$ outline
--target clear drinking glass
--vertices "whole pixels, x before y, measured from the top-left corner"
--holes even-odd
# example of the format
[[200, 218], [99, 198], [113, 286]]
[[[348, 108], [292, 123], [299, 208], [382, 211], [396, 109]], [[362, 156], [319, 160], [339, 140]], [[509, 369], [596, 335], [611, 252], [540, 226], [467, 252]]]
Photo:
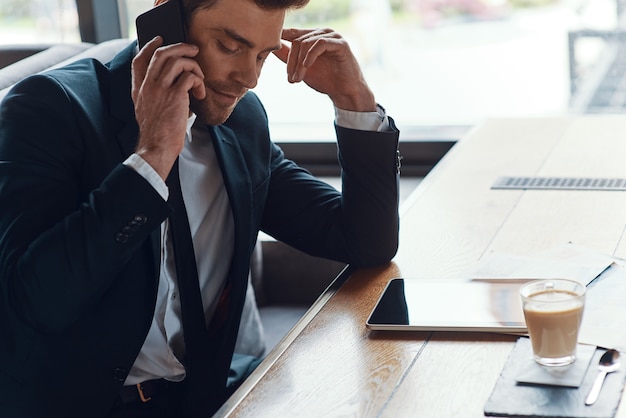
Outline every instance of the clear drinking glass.
[[532, 346], [534, 358], [537, 363], [548, 366], [561, 366], [569, 364], [575, 361], [579, 330], [583, 315], [586, 291], [586, 287], [576, 281], [565, 279], [548, 279], [529, 282], [522, 287], [520, 291], [525, 319]]

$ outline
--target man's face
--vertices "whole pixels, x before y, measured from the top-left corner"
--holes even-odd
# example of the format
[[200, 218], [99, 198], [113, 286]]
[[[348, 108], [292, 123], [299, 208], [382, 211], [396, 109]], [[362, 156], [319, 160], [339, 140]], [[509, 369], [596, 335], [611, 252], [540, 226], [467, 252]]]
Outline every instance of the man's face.
[[200, 9], [192, 16], [188, 31], [188, 42], [199, 47], [200, 51], [196, 58], [205, 76], [206, 96], [202, 101], [192, 97], [191, 109], [204, 122], [213, 125], [221, 124], [229, 117], [238, 102], [248, 90], [256, 86], [264, 62], [271, 52], [280, 47], [281, 34], [285, 16], [285, 10], [265, 10], [258, 7], [253, 0], [228, 0], [219, 2], [210, 9]]

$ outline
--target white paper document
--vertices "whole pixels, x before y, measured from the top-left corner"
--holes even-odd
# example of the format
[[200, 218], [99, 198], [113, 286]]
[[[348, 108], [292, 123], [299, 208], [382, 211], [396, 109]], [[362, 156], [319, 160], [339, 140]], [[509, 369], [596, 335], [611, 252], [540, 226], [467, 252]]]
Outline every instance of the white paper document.
[[579, 342], [607, 348], [614, 348], [626, 353], [626, 268], [615, 263], [597, 279], [588, 286], [582, 324], [579, 337]]
[[487, 253], [470, 272], [468, 276], [474, 280], [516, 280], [523, 281], [539, 279], [564, 278], [578, 281], [585, 286], [616, 262], [612, 257], [574, 244], [567, 244], [547, 252], [532, 256], [525, 256], [497, 253]]
[[626, 263], [622, 260], [573, 244], [568, 244], [534, 256], [520, 256], [507, 254], [489, 253], [482, 258], [475, 268], [470, 271], [469, 276], [472, 280], [485, 281], [525, 281], [538, 279], [563, 278], [575, 280], [587, 286], [587, 291], [584, 314], [578, 342], [606, 348], [614, 348], [626, 353]]

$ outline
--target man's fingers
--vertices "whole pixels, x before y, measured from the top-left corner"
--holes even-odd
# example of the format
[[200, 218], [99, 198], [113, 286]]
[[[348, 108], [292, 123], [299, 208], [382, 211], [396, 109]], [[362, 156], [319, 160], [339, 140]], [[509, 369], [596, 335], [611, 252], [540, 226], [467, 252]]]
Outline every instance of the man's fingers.
[[133, 61], [133, 65], [140, 73], [145, 74], [151, 59], [155, 52], [163, 44], [163, 40], [159, 35], [148, 42], [138, 53]]
[[159, 77], [166, 67], [170, 66], [172, 62], [176, 63], [180, 60], [184, 60], [188, 58], [194, 58], [200, 50], [195, 45], [189, 44], [181, 44], [170, 45], [158, 48], [153, 53], [148, 69], [152, 77]]
[[342, 38], [339, 34], [331, 29], [316, 29], [312, 30], [289, 28], [282, 31], [282, 39], [291, 43], [290, 53], [285, 61], [285, 51], [281, 52], [279, 57], [287, 64], [288, 80], [293, 83], [302, 81], [305, 77], [308, 69], [316, 64], [318, 59], [327, 53], [338, 53], [335, 59], [343, 60], [340, 56], [346, 48]]
[[146, 44], [133, 59], [132, 64], [132, 93], [133, 99], [136, 99], [139, 90], [144, 80], [150, 65], [151, 59], [157, 49], [162, 45], [163, 41], [161, 37], [157, 36]]
[[161, 80], [161, 84], [165, 87], [167, 87], [174, 84], [178, 78], [185, 74], [193, 75], [202, 81], [204, 79], [204, 75], [196, 61], [190, 58], [182, 57], [169, 57], [162, 65], [161, 74], [157, 74]]
[[287, 63], [288, 58], [290, 50], [290, 48], [287, 44], [283, 43], [282, 42], [280, 50], [273, 51], [274, 55], [278, 57], [282, 62]]
[[319, 57], [326, 52], [330, 50], [331, 43], [325, 42], [321, 39], [316, 39], [308, 49], [306, 54], [302, 60], [302, 65], [305, 67], [309, 67], [313, 65], [317, 59]]
[[205, 84], [204, 86], [203, 80], [196, 75], [190, 72], [182, 74], [176, 81], [176, 85], [179, 85], [182, 90], [189, 92], [197, 99], [199, 100], [203, 99], [206, 95]]
[[[145, 44], [146, 45], [135, 58], [133, 62], [133, 84], [134, 94], [146, 83], [154, 84], [155, 83], [163, 88], [168, 88], [174, 85], [179, 77], [184, 74], [188, 73], [196, 77], [200, 80], [204, 80], [204, 75], [197, 62], [193, 59], [200, 50], [194, 45], [181, 43], [167, 46], [162, 46], [162, 40], [158, 37]], [[204, 95], [204, 91], [196, 90], [194, 95]]]
[[292, 45], [291, 49], [288, 45], [283, 43], [280, 49], [272, 52], [282, 61], [287, 64], [287, 73], [289, 82], [296, 82], [296, 76], [295, 72], [298, 71], [298, 65], [299, 45]]
[[156, 49], [163, 45], [163, 38], [160, 36], [156, 36], [144, 45], [144, 47], [139, 51], [138, 55], [146, 55], [149, 57], [151, 57]]
[[309, 29], [284, 28], [282, 32], [282, 39], [287, 41], [292, 42], [298, 38], [309, 33], [311, 33], [311, 29]]
[[301, 43], [297, 42], [292, 42], [290, 50], [289, 57], [287, 63], [287, 70], [288, 78], [289, 82], [293, 82], [300, 81], [297, 78], [298, 71], [300, 71], [302, 47]]
[[282, 60], [287, 63], [288, 81], [293, 83], [302, 81], [306, 69], [303, 65], [303, 61], [306, 57], [309, 46], [305, 44], [312, 35], [319, 32], [318, 30], [298, 29], [293, 28], [289, 29], [284, 29], [282, 33], [282, 39], [292, 43], [286, 60]]

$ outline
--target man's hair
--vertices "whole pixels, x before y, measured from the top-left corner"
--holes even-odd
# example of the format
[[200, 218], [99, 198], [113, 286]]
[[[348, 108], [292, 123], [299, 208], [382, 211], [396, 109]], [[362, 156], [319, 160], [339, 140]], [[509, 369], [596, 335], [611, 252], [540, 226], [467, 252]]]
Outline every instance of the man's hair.
[[[301, 8], [308, 4], [309, 0], [251, 0], [260, 8], [268, 10], [284, 10]], [[220, 1], [229, 1], [227, 0], [182, 0], [183, 6], [188, 24], [193, 15], [197, 10], [210, 8]]]

